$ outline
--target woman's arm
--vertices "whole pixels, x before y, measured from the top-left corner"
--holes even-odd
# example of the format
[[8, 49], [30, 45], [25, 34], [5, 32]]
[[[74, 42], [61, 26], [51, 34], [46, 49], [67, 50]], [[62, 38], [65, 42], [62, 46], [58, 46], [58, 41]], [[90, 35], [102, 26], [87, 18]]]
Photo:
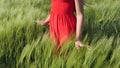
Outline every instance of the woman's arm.
[[50, 15], [48, 15], [48, 16], [44, 22], [45, 26], [46, 25], [49, 23], [50, 19]]
[[84, 21], [84, 17], [83, 4], [83, 0], [75, 0], [75, 4], [76, 14], [77, 21], [76, 28], [76, 38], [77, 40], [81, 40], [81, 34]]
[[81, 35], [84, 22], [84, 17], [83, 4], [83, 0], [74, 0], [75, 2], [76, 16], [77, 20], [76, 29], [76, 39], [77, 41], [76, 40], [75, 45], [79, 50], [79, 47], [83, 47], [83, 43], [81, 41]]
[[38, 25], [45, 26], [43, 25], [48, 25], [50, 20], [50, 15], [48, 15], [48, 17], [44, 20], [46, 21], [36, 21]]

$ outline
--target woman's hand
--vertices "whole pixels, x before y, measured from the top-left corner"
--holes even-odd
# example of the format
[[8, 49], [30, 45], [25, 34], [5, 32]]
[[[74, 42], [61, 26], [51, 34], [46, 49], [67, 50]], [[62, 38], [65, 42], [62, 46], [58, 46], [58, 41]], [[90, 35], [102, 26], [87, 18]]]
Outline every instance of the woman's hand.
[[88, 49], [89, 50], [91, 50], [91, 47], [89, 45], [85, 45], [79, 40], [78, 39], [75, 43], [75, 45], [78, 50], [82, 47], [84, 47]]
[[36, 21], [37, 24], [41, 26], [49, 25], [48, 24], [48, 23], [43, 21]]
[[49, 14], [45, 21], [36, 21], [37, 24], [41, 26], [49, 25], [50, 20], [50, 16]]
[[75, 43], [76, 48], [79, 49], [81, 49], [79, 48], [84, 46], [82, 42], [79, 40], [78, 39]]

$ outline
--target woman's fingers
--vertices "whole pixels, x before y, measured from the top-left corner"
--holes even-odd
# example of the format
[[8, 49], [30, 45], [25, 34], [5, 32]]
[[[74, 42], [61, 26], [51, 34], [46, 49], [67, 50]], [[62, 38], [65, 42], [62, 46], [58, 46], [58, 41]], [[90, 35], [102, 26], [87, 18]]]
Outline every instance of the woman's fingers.
[[80, 47], [83, 47], [83, 43], [80, 41], [77, 41], [74, 43]]
[[36, 22], [38, 25], [43, 26], [43, 21], [36, 21]]
[[90, 47], [92, 46], [86, 45], [85, 45], [80, 41], [76, 41], [75, 44], [75, 46], [78, 50], [82, 47], [84, 47], [88, 49], [89, 50], [93, 49]]

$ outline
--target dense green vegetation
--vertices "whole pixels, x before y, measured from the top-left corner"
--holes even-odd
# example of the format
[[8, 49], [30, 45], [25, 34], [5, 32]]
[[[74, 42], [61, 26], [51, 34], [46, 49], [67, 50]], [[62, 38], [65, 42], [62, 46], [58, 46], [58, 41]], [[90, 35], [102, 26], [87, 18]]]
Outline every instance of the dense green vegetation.
[[84, 10], [85, 16], [85, 21], [82, 35], [82, 39], [84, 43], [90, 45], [93, 49], [89, 51], [85, 49], [87, 48], [82, 48], [79, 50], [76, 49], [74, 45], [75, 39], [71, 40], [66, 44], [65, 44], [60, 53], [56, 56], [54, 56], [54, 48], [49, 36], [49, 26], [43, 27], [45, 26], [39, 26], [35, 24], [35, 21], [39, 19], [40, 20], [44, 20], [47, 16], [49, 13], [51, 5], [50, 4], [50, 0], [1, 0], [0, 3], [0, 68], [120, 68], [120, 17], [120, 0], [85, 0]]

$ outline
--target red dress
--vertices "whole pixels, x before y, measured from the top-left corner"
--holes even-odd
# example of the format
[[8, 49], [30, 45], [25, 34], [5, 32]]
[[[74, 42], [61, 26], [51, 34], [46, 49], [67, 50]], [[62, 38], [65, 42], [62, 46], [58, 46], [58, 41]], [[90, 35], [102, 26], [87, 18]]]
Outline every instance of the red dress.
[[62, 44], [68, 40], [71, 35], [71, 34], [75, 34], [76, 32], [76, 18], [74, 14], [75, 8], [74, 0], [52, 0], [52, 5], [50, 13], [50, 36], [52, 39], [52, 41], [57, 43], [57, 46], [62, 46]]

